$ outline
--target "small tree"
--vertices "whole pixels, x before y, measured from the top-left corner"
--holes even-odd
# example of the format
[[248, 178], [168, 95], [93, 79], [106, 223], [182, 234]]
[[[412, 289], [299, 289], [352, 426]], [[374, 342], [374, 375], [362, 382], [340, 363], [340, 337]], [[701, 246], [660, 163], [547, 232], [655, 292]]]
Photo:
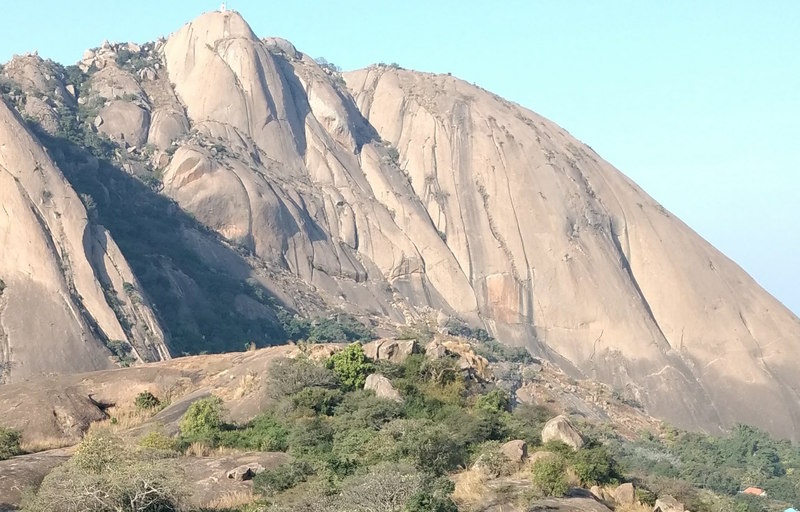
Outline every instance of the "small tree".
[[367, 377], [375, 369], [366, 356], [360, 343], [355, 343], [350, 345], [346, 348], [330, 357], [327, 363], [327, 367], [333, 370], [344, 388], [348, 390], [363, 388]]

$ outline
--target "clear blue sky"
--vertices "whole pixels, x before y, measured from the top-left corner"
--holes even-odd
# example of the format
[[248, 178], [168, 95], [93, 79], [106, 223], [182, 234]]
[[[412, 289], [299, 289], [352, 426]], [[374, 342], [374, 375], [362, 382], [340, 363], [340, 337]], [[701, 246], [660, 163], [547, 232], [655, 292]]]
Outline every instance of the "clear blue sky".
[[[737, 0], [675, 0], [664, 2], [633, 0], [514, 1], [444, 0], [372, 2], [295, 0], [280, 2], [233, 0], [227, 6], [241, 12], [260, 36], [282, 36], [313, 57], [322, 56], [348, 70], [382, 61], [424, 71], [450, 72], [530, 108], [560, 124], [641, 185], [650, 194], [734, 260], [795, 312], [800, 313], [800, 114], [800, 0], [741, 1]], [[5, 5], [0, 26], [0, 61], [6, 62], [12, 54], [33, 50], [65, 64], [77, 62], [85, 48], [98, 46], [103, 40], [143, 42], [171, 32], [203, 11], [216, 9], [219, 3], [194, 0], [139, 0], [132, 2], [38, 0]]]

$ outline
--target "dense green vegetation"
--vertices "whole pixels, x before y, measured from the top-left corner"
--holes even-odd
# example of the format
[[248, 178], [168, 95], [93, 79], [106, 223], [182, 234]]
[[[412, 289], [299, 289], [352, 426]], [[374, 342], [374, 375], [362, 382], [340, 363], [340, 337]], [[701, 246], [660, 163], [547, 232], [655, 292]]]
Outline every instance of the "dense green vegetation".
[[0, 460], [5, 460], [21, 453], [20, 444], [21, 435], [18, 431], [0, 426]]
[[[713, 510], [705, 490], [721, 497], [735, 498], [730, 504], [732, 510], [752, 511], [783, 510], [786, 504], [800, 504], [800, 449], [789, 442], [776, 440], [764, 432], [752, 427], [739, 425], [726, 435], [718, 436], [679, 431], [666, 426], [660, 436], [645, 433], [636, 441], [624, 440], [611, 430], [586, 425], [596, 439], [601, 439], [624, 473], [652, 492], [673, 494], [692, 510], [702, 511]], [[751, 485], [767, 491], [767, 498], [744, 496], [738, 493]]]
[[[552, 414], [538, 406], [519, 406], [512, 413], [508, 397], [505, 393], [464, 377], [453, 359], [429, 360], [419, 355], [410, 356], [404, 364], [374, 363], [366, 358], [359, 344], [354, 344], [319, 364], [304, 358], [276, 361], [268, 371], [272, 404], [250, 423], [240, 426], [224, 424], [221, 420], [224, 404], [215, 397], [199, 400], [192, 405], [181, 422], [181, 444], [201, 443], [250, 450], [282, 450], [292, 455], [293, 461], [260, 474], [255, 478], [255, 487], [266, 502], [276, 510], [307, 510], [311, 503], [324, 503], [328, 510], [337, 510], [345, 501], [351, 505], [357, 494], [373, 506], [390, 484], [399, 486], [391, 491], [404, 499], [405, 510], [446, 512], [456, 510], [449, 497], [453, 485], [445, 476], [450, 472], [469, 465], [487, 449], [486, 441], [502, 442], [519, 437], [534, 445], [539, 442], [541, 427]], [[365, 377], [376, 369], [389, 377], [406, 399], [401, 403], [380, 398], [362, 389]], [[347, 510], [378, 510], [373, 508], [350, 508]]]

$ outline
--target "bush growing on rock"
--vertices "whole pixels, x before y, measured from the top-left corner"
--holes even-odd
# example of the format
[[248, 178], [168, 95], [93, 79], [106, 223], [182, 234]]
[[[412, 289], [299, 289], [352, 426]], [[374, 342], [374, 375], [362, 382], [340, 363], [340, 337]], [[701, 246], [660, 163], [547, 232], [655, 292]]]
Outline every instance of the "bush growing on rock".
[[166, 512], [178, 510], [183, 493], [180, 481], [180, 470], [174, 459], [162, 459], [154, 452], [135, 450], [125, 445], [123, 440], [105, 431], [89, 433], [78, 448], [75, 456], [46, 476], [37, 492], [26, 500], [22, 509], [32, 512], [101, 512], [112, 511], [135, 512]]
[[327, 363], [327, 367], [335, 372], [344, 390], [350, 390], [359, 389], [363, 388], [367, 376], [374, 371], [374, 367], [366, 356], [360, 343], [355, 343], [350, 345], [343, 350], [331, 356]]
[[134, 402], [137, 409], [142, 410], [151, 410], [160, 407], [161, 401], [154, 395], [148, 391], [143, 391], [137, 395]]
[[219, 397], [211, 396], [196, 401], [191, 404], [181, 420], [179, 425], [181, 436], [186, 442], [207, 442], [216, 443], [220, 430], [223, 425], [222, 416], [222, 401]]
[[323, 367], [304, 357], [294, 359], [283, 358], [275, 361], [269, 365], [268, 370], [267, 387], [268, 393], [272, 398], [281, 399], [299, 392], [306, 388], [311, 387], [334, 388], [337, 384], [336, 374], [330, 369]]
[[306, 480], [308, 476], [314, 473], [313, 467], [305, 461], [300, 460], [285, 463], [273, 469], [266, 470], [256, 475], [254, 479], [254, 490], [263, 496], [271, 496], [278, 492], [287, 490]]
[[0, 426], [0, 460], [5, 460], [21, 453], [20, 444], [21, 435], [18, 431]]

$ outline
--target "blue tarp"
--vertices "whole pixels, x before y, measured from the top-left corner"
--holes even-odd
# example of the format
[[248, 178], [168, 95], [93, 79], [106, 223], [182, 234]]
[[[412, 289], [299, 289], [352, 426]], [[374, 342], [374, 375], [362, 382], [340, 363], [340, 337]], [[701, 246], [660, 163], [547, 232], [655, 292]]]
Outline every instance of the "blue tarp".
[[793, 508], [788, 508], [790, 509], [787, 509], [783, 512], [798, 512], [797, 510]]

